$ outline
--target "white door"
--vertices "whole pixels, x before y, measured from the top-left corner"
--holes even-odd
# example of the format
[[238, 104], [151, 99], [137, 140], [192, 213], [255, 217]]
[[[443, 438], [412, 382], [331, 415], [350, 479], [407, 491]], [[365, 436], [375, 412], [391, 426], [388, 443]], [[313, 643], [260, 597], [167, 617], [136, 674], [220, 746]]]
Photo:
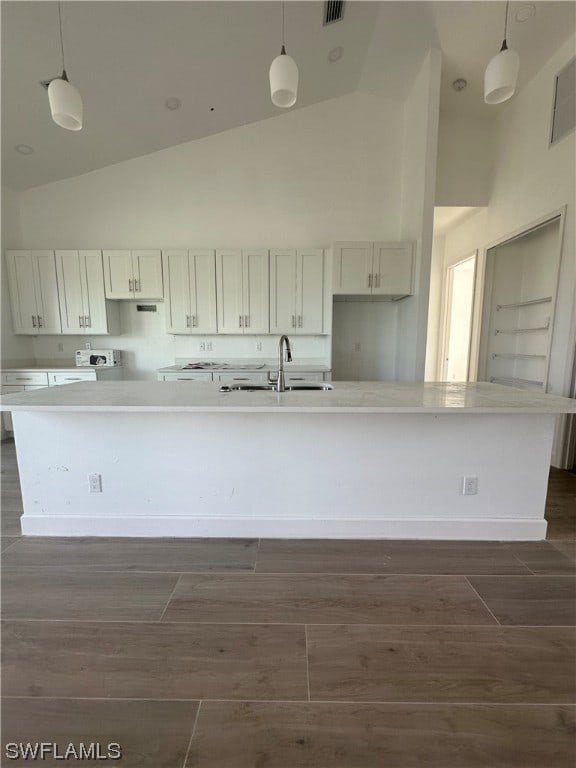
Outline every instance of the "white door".
[[374, 243], [373, 286], [372, 294], [399, 296], [411, 295], [413, 291], [413, 250], [411, 242], [393, 243]]
[[85, 315], [81, 258], [78, 251], [68, 250], [59, 250], [55, 252], [57, 275], [60, 297], [60, 315], [63, 334], [85, 334]]
[[162, 275], [161, 251], [157, 250], [134, 250], [132, 253], [132, 258], [134, 281], [134, 298], [139, 299], [162, 299], [164, 295]]
[[175, 334], [184, 334], [191, 333], [191, 310], [189, 264], [188, 250], [164, 250], [163, 255], [163, 262], [165, 275], [167, 315], [167, 331]]
[[42, 251], [32, 251], [35, 267], [37, 304], [39, 319], [38, 334], [61, 334], [60, 311], [56, 267], [54, 251]]
[[297, 258], [296, 251], [292, 249], [270, 251], [270, 332], [282, 334], [292, 332], [297, 327], [296, 308], [297, 273]]
[[34, 262], [30, 251], [10, 251], [6, 252], [10, 294], [11, 298], [14, 334], [37, 334], [38, 314], [35, 287]]
[[296, 332], [306, 334], [321, 334], [323, 330], [324, 302], [324, 252], [318, 248], [311, 250], [299, 250], [297, 258], [297, 281]]
[[219, 333], [228, 334], [242, 334], [244, 330], [243, 283], [242, 250], [217, 250], [216, 255], [217, 299], [218, 329]]
[[111, 299], [129, 299], [134, 298], [134, 289], [133, 287], [134, 279], [132, 263], [132, 255], [130, 250], [103, 250], [106, 292], [106, 298]]
[[446, 314], [442, 380], [447, 381], [467, 382], [469, 377], [470, 349], [474, 293], [476, 257], [473, 256], [448, 268], [447, 273]]
[[214, 334], [218, 331], [217, 320], [216, 287], [215, 252], [212, 250], [190, 250], [189, 255], [189, 261], [191, 312], [190, 325], [193, 333]]
[[334, 286], [333, 293], [338, 294], [364, 295], [372, 292], [373, 242], [343, 242], [335, 244], [333, 256], [334, 260]]
[[80, 254], [82, 268], [81, 275], [83, 288], [85, 324], [86, 333], [97, 334], [105, 334], [109, 332], [104, 279], [102, 252], [98, 250], [82, 250]]
[[269, 278], [269, 250], [261, 250], [242, 250], [243, 270], [243, 296], [244, 332], [251, 334], [269, 334], [270, 295]]

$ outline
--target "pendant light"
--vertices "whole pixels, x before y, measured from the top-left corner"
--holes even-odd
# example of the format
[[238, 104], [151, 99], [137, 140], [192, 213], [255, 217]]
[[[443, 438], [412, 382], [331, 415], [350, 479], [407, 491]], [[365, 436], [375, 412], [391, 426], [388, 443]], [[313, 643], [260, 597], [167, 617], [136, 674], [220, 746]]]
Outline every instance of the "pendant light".
[[284, 2], [282, 2], [282, 42], [281, 53], [273, 61], [270, 67], [269, 74], [271, 98], [274, 105], [281, 108], [288, 108], [294, 105], [297, 99], [298, 79], [299, 75], [297, 66], [293, 58], [286, 54], [284, 29], [285, 25], [284, 20]]
[[62, 61], [62, 75], [58, 78], [51, 80], [48, 86], [48, 96], [52, 117], [55, 123], [68, 130], [77, 131], [82, 130], [83, 105], [79, 90], [69, 82], [64, 63], [64, 53], [61, 16], [61, 3], [58, 2], [59, 25]]
[[508, 48], [506, 39], [509, 1], [506, 1], [504, 37], [500, 52], [490, 60], [485, 72], [484, 89], [484, 99], [486, 104], [499, 104], [509, 99], [514, 95], [519, 70], [520, 60], [517, 52]]

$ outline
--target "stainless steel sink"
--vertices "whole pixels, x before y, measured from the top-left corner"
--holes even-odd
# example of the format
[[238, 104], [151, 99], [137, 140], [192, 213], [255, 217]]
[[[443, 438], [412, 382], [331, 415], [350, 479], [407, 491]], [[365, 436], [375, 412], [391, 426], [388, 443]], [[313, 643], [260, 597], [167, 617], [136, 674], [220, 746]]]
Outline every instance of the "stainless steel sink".
[[[220, 392], [245, 391], [264, 391], [273, 392], [277, 390], [274, 384], [232, 384], [230, 385], [224, 385], [220, 387]], [[311, 382], [307, 383], [286, 385], [285, 392], [294, 391], [328, 391], [334, 389], [331, 384], [324, 382]]]

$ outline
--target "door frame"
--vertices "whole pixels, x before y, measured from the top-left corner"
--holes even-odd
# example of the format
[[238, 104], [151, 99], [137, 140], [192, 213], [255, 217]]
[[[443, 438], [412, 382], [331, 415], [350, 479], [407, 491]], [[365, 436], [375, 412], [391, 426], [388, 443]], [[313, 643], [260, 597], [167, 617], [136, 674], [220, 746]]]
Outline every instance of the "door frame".
[[450, 325], [450, 309], [452, 300], [453, 284], [453, 269], [469, 260], [474, 260], [473, 283], [472, 304], [470, 318], [470, 328], [468, 350], [467, 376], [466, 381], [470, 381], [473, 368], [472, 360], [473, 340], [476, 318], [476, 312], [478, 288], [477, 284], [478, 272], [478, 250], [474, 249], [469, 255], [454, 262], [445, 268], [443, 279], [442, 316], [440, 348], [437, 370], [439, 381], [446, 381], [447, 357], [449, 343]]

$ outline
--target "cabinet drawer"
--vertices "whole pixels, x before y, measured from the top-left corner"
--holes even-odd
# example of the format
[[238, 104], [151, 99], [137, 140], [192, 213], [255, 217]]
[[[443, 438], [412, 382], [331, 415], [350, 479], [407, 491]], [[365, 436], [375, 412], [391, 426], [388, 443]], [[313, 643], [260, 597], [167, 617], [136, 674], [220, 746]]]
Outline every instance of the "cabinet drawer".
[[314, 382], [323, 381], [323, 373], [319, 372], [302, 372], [304, 373], [285, 374], [285, 380], [287, 384], [291, 383]]
[[230, 372], [215, 374], [217, 376], [217, 380], [224, 383], [229, 382], [267, 383], [267, 372], [260, 373], [244, 372], [239, 371], [235, 373]]
[[212, 382], [212, 373], [208, 372], [191, 372], [181, 371], [183, 372], [168, 373], [162, 374], [162, 381], [191, 381]]
[[96, 381], [96, 371], [85, 371], [83, 372], [73, 372], [51, 373], [49, 375], [49, 385], [52, 386], [61, 385], [84, 381]]
[[2, 383], [9, 385], [29, 385], [48, 386], [48, 376], [45, 371], [23, 372], [14, 371], [2, 374]]

